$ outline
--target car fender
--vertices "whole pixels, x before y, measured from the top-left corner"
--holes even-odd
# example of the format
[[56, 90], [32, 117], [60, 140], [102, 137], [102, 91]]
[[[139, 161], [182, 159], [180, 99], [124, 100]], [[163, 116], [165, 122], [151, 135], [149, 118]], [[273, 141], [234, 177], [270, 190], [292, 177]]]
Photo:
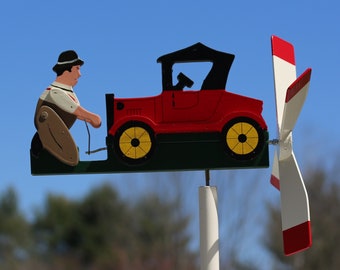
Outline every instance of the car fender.
[[233, 119], [241, 117], [246, 117], [251, 119], [257, 122], [263, 130], [267, 130], [267, 126], [266, 123], [263, 118], [262, 115], [255, 114], [251, 112], [247, 111], [239, 111], [241, 112], [237, 112], [229, 114], [225, 117], [223, 119], [221, 122], [221, 125], [220, 130], [222, 131], [224, 127], [227, 123]]
[[156, 133], [156, 123], [148, 117], [135, 115], [132, 117], [127, 117], [121, 118], [117, 121], [113, 123], [108, 132], [109, 135], [114, 136], [119, 128], [120, 128], [125, 124], [128, 122], [142, 122], [146, 124]]

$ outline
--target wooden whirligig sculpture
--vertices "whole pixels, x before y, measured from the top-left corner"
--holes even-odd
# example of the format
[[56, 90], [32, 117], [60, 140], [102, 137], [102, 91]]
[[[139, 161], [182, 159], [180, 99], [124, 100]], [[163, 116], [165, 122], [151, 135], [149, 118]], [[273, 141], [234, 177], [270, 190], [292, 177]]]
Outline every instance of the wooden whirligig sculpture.
[[[79, 77], [80, 67], [83, 63], [74, 51], [68, 51], [61, 54], [54, 69], [57, 73], [57, 79], [44, 92], [39, 99], [35, 117], [37, 132], [33, 138], [30, 152], [31, 162], [31, 174], [36, 175], [135, 172], [187, 170], [232, 169], [264, 168], [269, 166], [268, 144], [276, 144], [278, 148], [275, 154], [271, 182], [281, 192], [283, 237], [285, 254], [289, 255], [305, 249], [311, 246], [311, 229], [308, 198], [301, 174], [297, 165], [292, 146], [292, 132], [306, 97], [311, 76], [311, 69], [307, 69], [300, 77], [296, 78], [296, 71], [294, 49], [291, 44], [273, 35], [272, 46], [278, 127], [278, 138], [270, 141], [266, 123], [262, 116], [263, 101], [226, 91], [226, 82], [235, 55], [214, 50], [200, 43], [165, 55], [158, 59], [162, 70], [162, 92], [156, 96], [136, 98], [118, 98], [111, 94], [106, 94], [106, 146], [107, 158], [103, 160], [79, 161], [78, 149], [69, 131], [76, 118], [83, 120], [98, 128], [101, 123], [100, 117], [82, 108], [72, 89]], [[212, 66], [199, 90], [186, 90], [193, 85], [193, 81], [181, 72], [177, 76], [177, 82], [173, 82], [173, 66], [180, 62], [211, 62]]]

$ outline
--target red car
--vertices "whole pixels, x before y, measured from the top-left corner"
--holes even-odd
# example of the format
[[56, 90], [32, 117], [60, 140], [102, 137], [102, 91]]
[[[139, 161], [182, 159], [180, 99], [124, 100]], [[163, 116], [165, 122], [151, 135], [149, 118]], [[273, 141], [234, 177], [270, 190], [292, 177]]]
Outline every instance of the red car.
[[[188, 134], [220, 134], [221, 147], [225, 150], [225, 154], [237, 160], [252, 160], [264, 149], [267, 132], [267, 126], [261, 114], [263, 102], [259, 100], [231, 93], [225, 90], [225, 86], [234, 55], [214, 50], [200, 43], [189, 47], [160, 57], [157, 61], [162, 64], [163, 92], [158, 96], [138, 98], [114, 98], [112, 105], [112, 114], [108, 120], [108, 135], [113, 141], [114, 152], [123, 160], [129, 164], [140, 164], [152, 157], [154, 151], [157, 146], [157, 141], [162, 139], [162, 135], [175, 135], [175, 141], [181, 141], [185, 142]], [[193, 85], [193, 81], [181, 72], [177, 75], [178, 82], [174, 85], [172, 70], [174, 64], [185, 62], [207, 62], [212, 62], [212, 67], [203, 82], [201, 89], [193, 91], [184, 89]]]

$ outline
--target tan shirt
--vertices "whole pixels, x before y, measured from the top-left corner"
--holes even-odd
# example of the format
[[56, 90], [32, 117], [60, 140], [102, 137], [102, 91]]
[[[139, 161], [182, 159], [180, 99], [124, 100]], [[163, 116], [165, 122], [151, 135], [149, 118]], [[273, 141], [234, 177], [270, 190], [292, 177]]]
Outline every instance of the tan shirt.
[[[67, 127], [71, 128], [77, 118], [73, 113], [80, 105], [79, 101], [76, 95], [73, 91], [72, 86], [65, 85], [57, 82], [53, 82], [50, 86], [46, 88], [44, 92], [41, 95], [38, 101], [36, 109], [35, 116], [41, 106], [45, 105], [51, 107], [59, 116], [64, 122]], [[37, 126], [36, 122], [35, 124], [36, 128]]]

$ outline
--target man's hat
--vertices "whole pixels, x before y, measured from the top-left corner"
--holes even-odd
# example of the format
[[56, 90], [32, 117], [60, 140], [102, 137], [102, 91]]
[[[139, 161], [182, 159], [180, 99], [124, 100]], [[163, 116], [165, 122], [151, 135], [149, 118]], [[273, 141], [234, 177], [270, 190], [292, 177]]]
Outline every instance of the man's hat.
[[73, 66], [80, 65], [80, 66], [84, 64], [84, 61], [78, 58], [78, 56], [76, 52], [72, 50], [68, 50], [61, 53], [59, 56], [57, 64], [53, 67], [54, 72], [55, 71], [61, 68], [63, 67], [61, 66], [68, 65]]

